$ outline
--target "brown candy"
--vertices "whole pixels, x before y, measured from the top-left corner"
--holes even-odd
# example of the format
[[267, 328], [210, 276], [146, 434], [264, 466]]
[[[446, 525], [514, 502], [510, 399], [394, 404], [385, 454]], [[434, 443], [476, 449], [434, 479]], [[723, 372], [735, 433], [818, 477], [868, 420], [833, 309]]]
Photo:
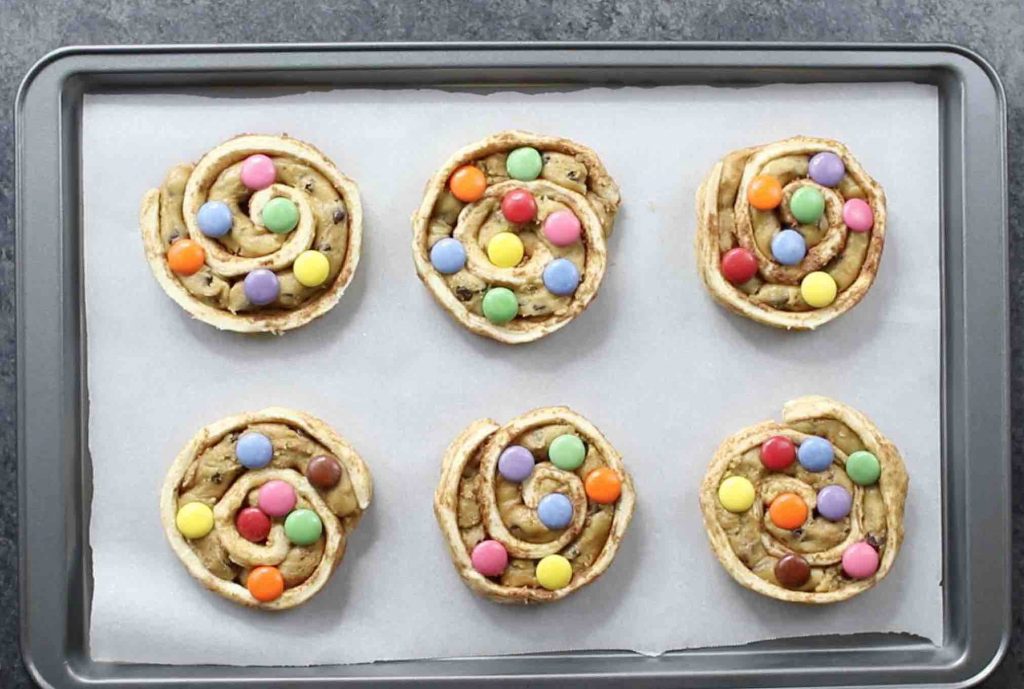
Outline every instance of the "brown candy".
[[313, 486], [319, 489], [326, 490], [332, 488], [337, 485], [341, 478], [342, 473], [342, 469], [339, 462], [335, 458], [325, 455], [321, 455], [315, 457], [310, 460], [306, 468], [306, 477]]
[[810, 567], [806, 560], [799, 555], [793, 554], [788, 554], [779, 560], [774, 569], [775, 577], [781, 585], [787, 588], [798, 588], [804, 585], [810, 579]]

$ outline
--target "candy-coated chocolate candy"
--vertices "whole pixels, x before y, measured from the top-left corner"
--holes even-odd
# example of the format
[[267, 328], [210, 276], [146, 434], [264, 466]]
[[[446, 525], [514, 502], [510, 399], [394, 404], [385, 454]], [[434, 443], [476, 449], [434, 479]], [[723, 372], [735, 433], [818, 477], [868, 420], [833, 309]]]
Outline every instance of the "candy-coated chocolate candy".
[[457, 273], [464, 267], [467, 259], [465, 248], [457, 239], [447, 237], [440, 240], [433, 245], [430, 252], [430, 257], [433, 267], [439, 272], [446, 275]]
[[262, 213], [263, 225], [270, 231], [276, 234], [285, 234], [291, 232], [297, 225], [299, 218], [299, 211], [297, 206], [291, 199], [283, 197], [275, 197], [265, 204]]
[[300, 546], [307, 546], [316, 542], [323, 533], [323, 525], [319, 516], [313, 511], [309, 509], [296, 509], [289, 513], [285, 521], [284, 527], [287, 538], [293, 543]]
[[771, 210], [779, 206], [783, 196], [781, 184], [777, 178], [771, 175], [762, 174], [755, 177], [748, 186], [747, 200], [754, 208], [764, 211]]
[[753, 504], [755, 499], [755, 489], [750, 480], [741, 476], [731, 476], [722, 481], [719, 487], [718, 497], [721, 504], [728, 512], [738, 513], [746, 512]]
[[506, 548], [499, 541], [487, 539], [480, 542], [474, 547], [471, 553], [471, 563], [475, 570], [487, 577], [496, 577], [501, 575], [507, 567], [509, 558]]
[[573, 516], [573, 507], [571, 501], [562, 493], [549, 493], [539, 500], [537, 511], [538, 518], [548, 529], [553, 530], [563, 529], [571, 523]]
[[479, 200], [483, 195], [487, 186], [485, 174], [482, 170], [474, 165], [468, 164], [456, 169], [449, 179], [449, 188], [452, 194], [459, 200], [466, 203], [470, 203]]
[[244, 289], [246, 297], [252, 304], [259, 306], [270, 304], [277, 299], [280, 289], [279, 279], [273, 271], [263, 268], [259, 268], [248, 273], [244, 280]]
[[817, 493], [817, 511], [823, 517], [831, 521], [838, 521], [848, 516], [852, 508], [852, 496], [846, 488], [840, 485], [833, 484], [824, 487]]
[[774, 570], [775, 577], [779, 584], [787, 588], [798, 588], [802, 586], [809, 580], [811, 572], [809, 564], [802, 556], [795, 554], [787, 554], [776, 563]]
[[534, 180], [540, 175], [543, 165], [542, 155], [533, 147], [522, 147], [514, 150], [509, 153], [506, 160], [506, 170], [511, 178], [522, 181], [529, 181]]
[[532, 453], [524, 447], [517, 445], [512, 445], [503, 450], [498, 460], [498, 471], [505, 480], [515, 483], [523, 482], [532, 473], [535, 463]]
[[322, 490], [328, 490], [338, 484], [342, 475], [342, 468], [339, 462], [334, 457], [323, 455], [318, 455], [309, 461], [306, 468], [306, 476], [308, 481], [315, 487]]
[[822, 192], [815, 187], [805, 186], [796, 190], [789, 199], [789, 209], [799, 223], [808, 224], [818, 223], [824, 211], [825, 201]]
[[327, 280], [330, 270], [330, 264], [326, 254], [316, 250], [306, 250], [299, 254], [293, 265], [293, 272], [297, 281], [301, 284], [308, 287], [315, 287], [321, 285]]
[[815, 308], [823, 308], [833, 303], [837, 294], [837, 285], [833, 277], [826, 272], [816, 271], [810, 273], [803, 278], [800, 288], [802, 297], [807, 304]]
[[860, 485], [865, 486], [872, 485], [877, 482], [880, 476], [881, 470], [879, 461], [875, 455], [867, 451], [862, 450], [851, 453], [847, 458], [846, 467], [846, 472], [852, 481]]
[[783, 229], [774, 236], [771, 243], [771, 249], [773, 257], [779, 264], [790, 266], [799, 264], [805, 256], [807, 251], [806, 242], [803, 236], [798, 231], [791, 229]]
[[501, 207], [502, 213], [509, 222], [516, 223], [525, 223], [535, 219], [537, 212], [537, 205], [536, 200], [530, 192], [524, 189], [516, 189], [505, 194], [501, 201]]
[[246, 586], [253, 597], [260, 602], [270, 602], [280, 597], [284, 591], [284, 577], [275, 566], [259, 566], [254, 568], [249, 572], [246, 582]]
[[726, 280], [733, 284], [738, 285], [745, 283], [756, 275], [758, 268], [757, 261], [752, 252], [742, 247], [736, 247], [726, 252], [723, 256], [721, 262], [721, 271]]
[[567, 296], [574, 293], [580, 283], [580, 274], [576, 265], [566, 258], [558, 258], [553, 260], [546, 265], [542, 276], [546, 289], [553, 294], [559, 296]]
[[167, 259], [169, 268], [174, 272], [181, 275], [192, 275], [199, 271], [205, 264], [205, 252], [201, 245], [191, 239], [183, 238], [177, 240], [171, 244], [167, 251]]
[[267, 537], [271, 528], [271, 520], [264, 512], [257, 508], [253, 507], [246, 507], [239, 511], [235, 519], [236, 529], [241, 536], [247, 540], [256, 543], [262, 543]]
[[878, 551], [866, 542], [862, 541], [852, 544], [845, 549], [842, 556], [842, 567], [847, 576], [856, 579], [868, 578], [877, 572], [879, 564], [879, 556]]
[[248, 157], [243, 163], [241, 170], [241, 181], [248, 189], [256, 191], [268, 187], [276, 181], [276, 169], [271, 158], [263, 154], [256, 154]]
[[177, 512], [175, 522], [179, 531], [185, 538], [196, 539], [204, 537], [213, 529], [214, 523], [213, 509], [204, 503], [192, 502], [180, 507]]
[[574, 434], [564, 434], [555, 438], [550, 444], [548, 450], [548, 458], [556, 467], [568, 471], [572, 471], [578, 468], [583, 464], [586, 454], [586, 449], [582, 440]]
[[621, 496], [621, 480], [615, 470], [610, 467], [600, 467], [587, 474], [584, 484], [586, 494], [591, 501], [601, 504], [612, 504]]
[[235, 455], [240, 464], [250, 469], [257, 469], [262, 468], [269, 464], [273, 456], [273, 448], [272, 443], [268, 437], [260, 433], [252, 431], [247, 431], [240, 436], [236, 442]]
[[845, 165], [838, 155], [830, 151], [823, 151], [812, 156], [808, 165], [809, 176], [812, 180], [825, 187], [836, 187], [845, 175]]
[[296, 495], [292, 486], [285, 481], [274, 479], [262, 485], [259, 489], [257, 495], [257, 506], [270, 517], [280, 517], [289, 513], [294, 507], [296, 503]]
[[514, 267], [520, 263], [524, 254], [524, 247], [522, 241], [517, 234], [510, 232], [499, 232], [492, 237], [487, 245], [488, 258], [492, 264], [500, 268], [507, 268]]
[[197, 224], [199, 228], [206, 236], [215, 237], [222, 237], [229, 232], [233, 224], [233, 218], [230, 210], [226, 204], [220, 201], [208, 201], [201, 206], [197, 214]]
[[817, 436], [812, 436], [801, 442], [797, 453], [799, 462], [807, 471], [814, 472], [824, 471], [830, 467], [834, 459], [834, 449], [831, 443], [824, 438]]
[[789, 438], [780, 435], [771, 437], [762, 444], [761, 449], [761, 460], [763, 465], [768, 469], [774, 471], [782, 471], [792, 464], [796, 457], [796, 449], [795, 445]]
[[775, 497], [769, 507], [769, 517], [777, 527], [785, 529], [796, 529], [803, 525], [807, 518], [809, 512], [806, 502], [798, 495], [794, 493], [783, 493]]
[[500, 325], [507, 323], [514, 319], [518, 313], [518, 301], [514, 293], [507, 288], [501, 287], [490, 288], [485, 294], [482, 303], [482, 309], [486, 318], [493, 324]]
[[582, 226], [576, 215], [568, 210], [559, 210], [549, 214], [545, 219], [542, 228], [543, 234], [553, 245], [562, 247], [570, 245], [579, 240], [582, 233]]
[[870, 205], [862, 199], [854, 198], [846, 201], [843, 210], [843, 221], [851, 231], [858, 232], [866, 232], [873, 228], [874, 216]]
[[535, 573], [539, 584], [547, 590], [557, 590], [565, 587], [570, 583], [573, 573], [571, 563], [563, 555], [547, 555], [539, 561], [536, 567]]

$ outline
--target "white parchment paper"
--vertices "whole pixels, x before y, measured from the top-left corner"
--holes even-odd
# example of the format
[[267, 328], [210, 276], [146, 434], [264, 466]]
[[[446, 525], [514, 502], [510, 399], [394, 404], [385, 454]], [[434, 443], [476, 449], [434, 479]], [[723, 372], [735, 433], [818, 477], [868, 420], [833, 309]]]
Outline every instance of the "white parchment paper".
[[[904, 632], [942, 640], [940, 513], [938, 111], [936, 89], [919, 84], [782, 86], [736, 89], [693, 87], [594, 89], [542, 94], [356, 90], [266, 96], [266, 92], [88, 95], [83, 113], [83, 186], [91, 457], [93, 471], [91, 652], [95, 659], [154, 663], [309, 664], [580, 649], [632, 649], [645, 653], [829, 633]], [[360, 184], [366, 215], [364, 253], [354, 281], [339, 305], [323, 319], [283, 337], [244, 337], [193, 321], [159, 289], [144, 259], [137, 221], [140, 199], [177, 162], [192, 160], [237, 132], [283, 132], [314, 142]], [[433, 170], [462, 145], [509, 126], [568, 136], [595, 147], [621, 186], [624, 203], [611, 243], [607, 275], [596, 302], [575, 322], [539, 343], [512, 348], [464, 331], [436, 306], [413, 272], [409, 219]], [[788, 605], [741, 589], [716, 562], [703, 531], [696, 490], [719, 441], [744, 426], [778, 416], [786, 399], [812, 393], [834, 396], [866, 412], [903, 451], [911, 478], [904, 545], [890, 577], [873, 590], [846, 603], [817, 608]], [[269, 614], [242, 608], [211, 594], [190, 578], [165, 541], [158, 515], [158, 491], [173, 457], [201, 426], [226, 415], [274, 404], [296, 407], [322, 417], [356, 446], [373, 471], [376, 495], [339, 568], [321, 594], [293, 612]], [[622, 454], [637, 483], [638, 510], [614, 563], [603, 579], [557, 605], [521, 609], [499, 606], [474, 596], [455, 574], [430, 509], [444, 448], [471, 420], [488, 415], [502, 422], [533, 407], [567, 403], [597, 424]], [[889, 222], [880, 275], [861, 306], [813, 334], [787, 334], [735, 317], [713, 303], [698, 280], [693, 257], [694, 190], [717, 158], [737, 147], [784, 138], [798, 132], [842, 139], [888, 192]]]

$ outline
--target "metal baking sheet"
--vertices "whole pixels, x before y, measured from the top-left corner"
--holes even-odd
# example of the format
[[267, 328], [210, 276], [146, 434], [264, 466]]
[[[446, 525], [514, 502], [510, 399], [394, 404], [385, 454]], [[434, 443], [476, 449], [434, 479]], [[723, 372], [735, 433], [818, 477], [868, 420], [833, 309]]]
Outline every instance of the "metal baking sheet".
[[[520, 48], [501, 46], [294, 46], [68, 50], [46, 59], [27, 78], [18, 100], [19, 417], [22, 547], [23, 642], [26, 662], [41, 681], [62, 685], [101, 680], [115, 683], [203, 681], [297, 683], [337, 679], [444, 683], [445, 678], [489, 676], [511, 685], [573, 680], [586, 685], [630, 680], [633, 684], [737, 686], [958, 683], [978, 677], [999, 658], [1008, 631], [1008, 405], [1006, 396], [1005, 129], [1001, 89], [983, 62], [958, 48], [738, 46], [721, 45], [539, 46]], [[938, 647], [895, 635], [780, 640], [743, 646], [673, 653], [654, 659], [632, 654], [586, 653], [299, 668], [163, 667], [92, 662], [88, 653], [89, 555], [87, 540], [90, 470], [86, 447], [79, 184], [79, 125], [82, 94], [125, 89], [172, 91], [212, 86], [315, 87], [381, 86], [492, 89], [514, 87], [567, 88], [584, 85], [761, 84], [779, 82], [919, 81], [939, 87], [941, 112], [943, 268], [943, 489], [946, 637]], [[987, 231], [963, 242], [964, 216]], [[55, 644], [54, 620], [60, 620], [61, 645]], [[51, 505], [66, 505], [64, 520]], [[1004, 487], [995, 500], [989, 485]]]

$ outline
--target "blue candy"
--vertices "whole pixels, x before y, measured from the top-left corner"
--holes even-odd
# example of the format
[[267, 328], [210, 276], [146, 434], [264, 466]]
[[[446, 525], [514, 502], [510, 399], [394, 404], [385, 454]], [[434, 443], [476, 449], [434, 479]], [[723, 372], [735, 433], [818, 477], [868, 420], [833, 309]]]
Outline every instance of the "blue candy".
[[792, 229], [783, 229], [774, 236], [771, 243], [771, 251], [776, 261], [783, 265], [790, 266], [799, 264], [807, 253], [806, 241], [800, 233]]
[[830, 467], [834, 459], [834, 450], [832, 444], [826, 439], [816, 436], [812, 436], [802, 442], [799, 447], [797, 453], [799, 462], [807, 471], [818, 472], [824, 471]]
[[250, 469], [264, 468], [271, 460], [273, 456], [273, 448], [270, 439], [260, 433], [250, 431], [242, 434], [236, 442], [235, 455], [239, 462], [244, 466]]
[[537, 510], [538, 518], [548, 529], [555, 530], [563, 529], [571, 523], [573, 516], [573, 508], [571, 502], [563, 493], [550, 493], [542, 498], [538, 504]]
[[233, 222], [231, 211], [225, 203], [218, 201], [208, 201], [201, 206], [197, 215], [197, 223], [203, 234], [212, 237], [223, 237], [231, 230]]
[[462, 269], [466, 262], [466, 252], [462, 244], [456, 239], [448, 237], [440, 240], [433, 245], [430, 252], [431, 263], [438, 272], [447, 275], [456, 273]]
[[573, 294], [577, 288], [580, 280], [579, 270], [570, 260], [559, 258], [548, 263], [543, 272], [543, 280], [546, 288], [553, 294], [560, 296], [565, 296]]

